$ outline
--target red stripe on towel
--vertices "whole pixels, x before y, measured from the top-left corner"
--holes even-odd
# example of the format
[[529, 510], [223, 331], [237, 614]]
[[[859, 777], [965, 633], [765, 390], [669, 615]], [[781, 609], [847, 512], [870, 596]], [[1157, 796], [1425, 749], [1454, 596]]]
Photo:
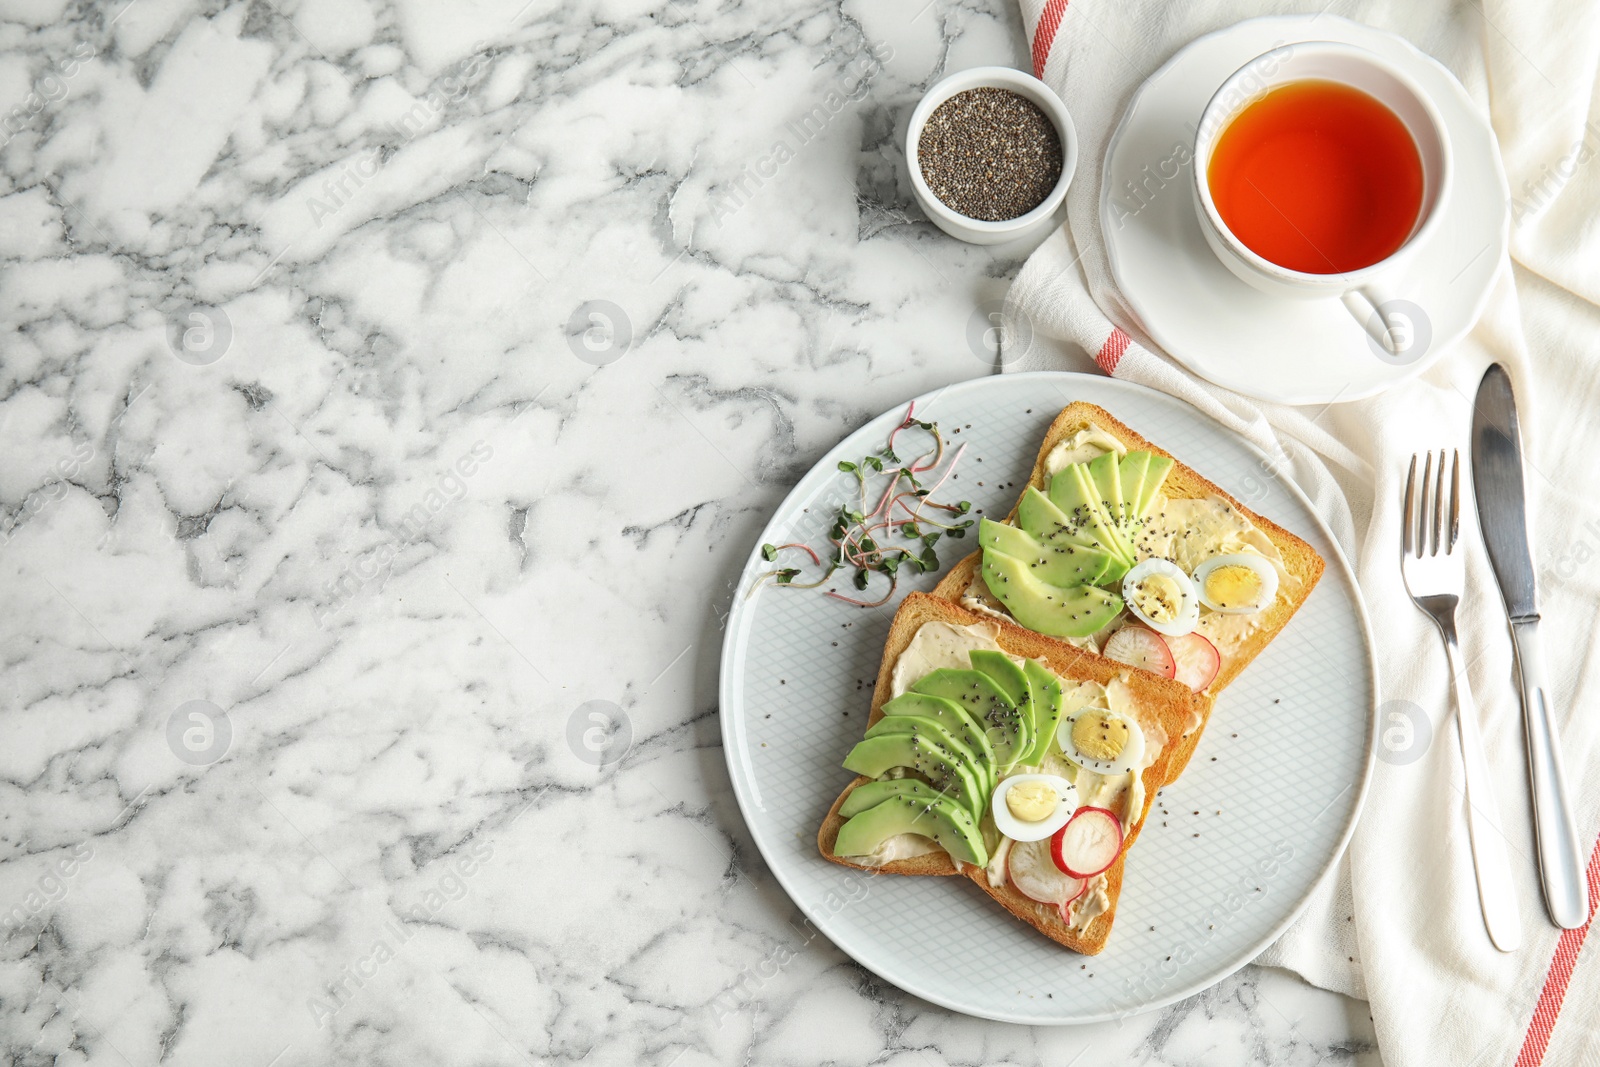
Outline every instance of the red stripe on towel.
[[1032, 60], [1035, 76], [1042, 78], [1045, 67], [1068, 0], [1047, 0], [1034, 34], [1032, 48]]
[[1108, 375], [1113, 375], [1120, 360], [1126, 351], [1131, 341], [1130, 337], [1119, 327], [1115, 327], [1095, 357], [1095, 363]]
[[1515, 1062], [1515, 1067], [1537, 1067], [1543, 1062], [1580, 951], [1594, 919], [1600, 898], [1600, 840], [1596, 841], [1587, 870], [1589, 893], [1589, 918], [1582, 926], [1562, 932], [1520, 1052]]

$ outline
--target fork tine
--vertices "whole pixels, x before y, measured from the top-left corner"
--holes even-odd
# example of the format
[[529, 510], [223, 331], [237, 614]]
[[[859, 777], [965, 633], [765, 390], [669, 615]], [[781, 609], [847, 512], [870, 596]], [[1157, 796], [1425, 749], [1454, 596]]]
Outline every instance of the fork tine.
[[1437, 549], [1439, 541], [1430, 541], [1428, 532], [1434, 530], [1434, 450], [1429, 450], [1422, 464], [1422, 498], [1418, 505], [1418, 516], [1415, 521], [1420, 524], [1416, 536], [1416, 557], [1420, 559], [1426, 555], [1430, 555], [1430, 549]]
[[1446, 470], [1446, 452], [1442, 448], [1439, 453], [1439, 461], [1436, 490], [1433, 499], [1432, 531], [1433, 539], [1433, 549], [1432, 554], [1437, 555], [1442, 551], [1448, 554], [1448, 547], [1444, 540], [1443, 520], [1446, 503], [1445, 498]]
[[1418, 527], [1416, 516], [1416, 500], [1415, 485], [1417, 470], [1417, 455], [1413, 454], [1408, 472], [1404, 498], [1403, 531], [1403, 556], [1416, 551]]
[[1450, 518], [1448, 551], [1453, 551], [1459, 535], [1460, 521], [1460, 464], [1459, 449], [1453, 451], [1450, 499]]

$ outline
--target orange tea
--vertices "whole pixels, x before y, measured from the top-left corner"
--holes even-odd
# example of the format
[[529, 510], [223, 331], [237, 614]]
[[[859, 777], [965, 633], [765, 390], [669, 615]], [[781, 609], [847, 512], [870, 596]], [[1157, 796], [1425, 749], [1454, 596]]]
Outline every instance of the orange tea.
[[1265, 259], [1288, 269], [1315, 274], [1344, 273], [1369, 266], [1390, 256], [1408, 240], [1418, 219], [1424, 195], [1423, 166], [1417, 147], [1406, 125], [1388, 107], [1363, 91], [1332, 81], [1306, 80], [1274, 88], [1240, 112], [1218, 137], [1208, 165], [1207, 181], [1219, 215], [1239, 241]]

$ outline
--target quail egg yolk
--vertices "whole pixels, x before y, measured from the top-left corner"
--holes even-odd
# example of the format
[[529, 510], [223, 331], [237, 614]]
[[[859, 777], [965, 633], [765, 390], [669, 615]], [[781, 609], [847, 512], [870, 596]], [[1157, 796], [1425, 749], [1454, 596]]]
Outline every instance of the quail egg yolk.
[[1090, 712], [1079, 717], [1073, 726], [1071, 737], [1075, 748], [1086, 757], [1103, 762], [1113, 761], [1121, 755], [1129, 740], [1129, 729], [1126, 723], [1104, 712]]
[[1175, 580], [1168, 576], [1160, 574], [1150, 574], [1141, 581], [1135, 593], [1135, 598], [1138, 607], [1148, 618], [1163, 623], [1175, 620], [1181, 608], [1183, 599], [1182, 591]]
[[1247, 606], [1259, 603], [1263, 587], [1260, 575], [1250, 567], [1236, 564], [1217, 567], [1207, 575], [1205, 586], [1206, 598], [1214, 604], [1233, 606]]
[[1005, 796], [1005, 803], [1011, 814], [1023, 822], [1039, 822], [1049, 817], [1055, 812], [1058, 802], [1056, 791], [1046, 782], [1031, 780], [1011, 786]]

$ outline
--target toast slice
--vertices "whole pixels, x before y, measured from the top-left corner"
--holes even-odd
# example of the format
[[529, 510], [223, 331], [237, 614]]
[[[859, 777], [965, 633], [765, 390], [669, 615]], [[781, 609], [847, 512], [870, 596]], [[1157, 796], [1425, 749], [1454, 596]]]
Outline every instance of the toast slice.
[[[1282, 584], [1276, 602], [1260, 615], [1260, 627], [1235, 650], [1224, 655], [1218, 674], [1202, 692], [1199, 716], [1177, 749], [1171, 781], [1181, 774], [1197, 746], [1217, 696], [1276, 638], [1310, 594], [1324, 571], [1324, 560], [1307, 542], [1250, 509], [1164, 449], [1146, 439], [1099, 406], [1076, 401], [1064, 408], [1052, 423], [1043, 440], [1028, 484], [1044, 493], [1048, 487], [1046, 458], [1056, 446], [1092, 424], [1115, 438], [1130, 450], [1144, 450], [1174, 460], [1161, 492], [1170, 499], [1219, 498], [1237, 511], [1273, 543], [1294, 582]], [[955, 565], [933, 590], [934, 595], [958, 603], [980, 573], [982, 551], [971, 554]], [[1008, 616], [1001, 620], [1009, 629], [1024, 629]], [[1015, 523], [1017, 510], [1015, 506], [1006, 521]]]
[[1073, 951], [1093, 955], [1103, 950], [1113, 924], [1128, 850], [1138, 836], [1159, 787], [1169, 780], [1176, 746], [1172, 743], [1195, 718], [1202, 699], [1182, 684], [1076, 648], [1068, 644], [972, 612], [944, 598], [913, 592], [903, 600], [891, 625], [872, 698], [868, 727], [882, 719], [882, 706], [891, 698], [893, 666], [925, 622], [946, 622], [961, 626], [984, 622], [996, 625], [998, 645], [1009, 654], [1041, 660], [1056, 674], [1068, 680], [1107, 683], [1120, 678], [1129, 687], [1137, 717], [1149, 743], [1159, 740], [1161, 748], [1154, 762], [1141, 773], [1145, 794], [1143, 807], [1125, 835], [1122, 852], [1106, 874], [1109, 906], [1080, 932], [1068, 926], [1054, 907], [1031, 900], [1009, 885], [991, 886], [985, 869], [966, 864], [963, 871], [941, 850], [877, 866], [866, 866], [834, 854], [833, 847], [844, 821], [838, 814], [841, 805], [854, 789], [872, 779], [858, 777], [843, 790], [823, 820], [817, 839], [820, 853], [831, 862], [875, 873], [911, 875], [965, 875], [1012, 914]]

